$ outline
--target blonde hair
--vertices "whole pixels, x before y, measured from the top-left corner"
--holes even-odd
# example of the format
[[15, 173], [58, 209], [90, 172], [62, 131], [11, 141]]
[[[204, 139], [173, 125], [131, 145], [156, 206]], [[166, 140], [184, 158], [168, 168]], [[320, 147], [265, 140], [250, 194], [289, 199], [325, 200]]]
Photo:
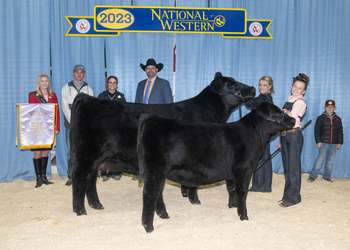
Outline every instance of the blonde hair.
[[51, 96], [53, 94], [52, 91], [50, 77], [44, 72], [43, 72], [39, 74], [37, 78], [36, 84], [36, 88], [37, 94], [38, 92], [41, 96], [42, 94], [42, 93], [40, 89], [40, 81], [42, 77], [46, 77], [48, 80], [48, 91]]
[[264, 76], [260, 78], [259, 83], [261, 79], [262, 80], [263, 80], [267, 82], [271, 87], [269, 91], [269, 93], [273, 93], [274, 91], [273, 79], [269, 76]]

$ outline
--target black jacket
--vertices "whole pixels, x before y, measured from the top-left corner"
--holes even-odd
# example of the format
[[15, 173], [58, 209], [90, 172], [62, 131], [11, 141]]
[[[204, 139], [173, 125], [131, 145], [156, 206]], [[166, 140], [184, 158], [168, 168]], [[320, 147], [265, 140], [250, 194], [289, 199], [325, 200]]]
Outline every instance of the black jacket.
[[333, 116], [328, 116], [325, 111], [324, 113], [317, 118], [315, 125], [315, 131], [314, 129], [316, 143], [320, 143], [339, 144], [343, 144], [343, 128], [342, 123], [340, 117], [333, 113]]
[[264, 102], [271, 103], [269, 104], [274, 104], [273, 101], [271, 94], [260, 94], [259, 96], [248, 101], [244, 103], [246, 107], [252, 110], [253, 110], [258, 106]]
[[115, 92], [115, 95], [113, 99], [109, 98], [108, 94], [108, 90], [107, 90], [103, 91], [103, 92], [99, 94], [98, 98], [101, 99], [111, 100], [115, 101], [126, 102], [126, 100], [124, 96], [125, 95], [118, 91]]

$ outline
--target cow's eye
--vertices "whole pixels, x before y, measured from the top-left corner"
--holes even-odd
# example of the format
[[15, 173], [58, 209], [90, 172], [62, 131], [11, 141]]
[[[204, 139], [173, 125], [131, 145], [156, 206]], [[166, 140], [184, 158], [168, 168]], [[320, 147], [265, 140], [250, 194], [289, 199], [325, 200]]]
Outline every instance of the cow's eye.
[[228, 91], [231, 93], [236, 93], [234, 92], [239, 91], [239, 86], [238, 86], [234, 84], [228, 84], [227, 87], [228, 87]]

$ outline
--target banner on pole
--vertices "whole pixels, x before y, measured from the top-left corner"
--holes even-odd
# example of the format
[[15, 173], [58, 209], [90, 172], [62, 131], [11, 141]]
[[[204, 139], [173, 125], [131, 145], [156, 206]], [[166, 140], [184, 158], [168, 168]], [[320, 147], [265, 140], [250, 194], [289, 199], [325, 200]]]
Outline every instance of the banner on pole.
[[188, 8], [166, 7], [146, 7], [124, 6], [95, 6], [93, 17], [89, 16], [85, 17], [81, 16], [65, 16], [71, 26], [65, 36], [117, 36], [123, 32], [146, 32], [169, 33], [176, 33], [219, 34], [226, 38], [246, 38], [273, 39], [268, 29], [273, 20], [247, 19], [247, 14], [245, 9], [231, 8]]
[[[47, 148], [51, 148], [54, 141], [54, 130], [55, 104], [25, 104], [17, 104], [19, 110], [18, 114], [20, 135], [20, 149], [30, 149]], [[17, 139], [16, 142], [17, 145]]]

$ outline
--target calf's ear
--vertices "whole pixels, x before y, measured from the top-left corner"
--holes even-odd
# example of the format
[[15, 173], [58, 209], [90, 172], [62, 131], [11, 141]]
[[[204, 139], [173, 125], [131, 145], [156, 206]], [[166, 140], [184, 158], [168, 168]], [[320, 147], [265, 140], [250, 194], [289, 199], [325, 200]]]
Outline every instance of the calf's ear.
[[270, 111], [270, 107], [268, 103], [264, 102], [263, 103], [259, 105], [256, 109], [256, 112], [262, 117], [266, 119], [269, 115]]
[[216, 72], [215, 75], [214, 80], [219, 78], [222, 77], [222, 73], [220, 72]]
[[221, 95], [225, 95], [228, 91], [227, 84], [223, 81], [222, 76], [221, 78], [215, 79], [211, 82], [210, 86], [212, 91], [217, 94]]

